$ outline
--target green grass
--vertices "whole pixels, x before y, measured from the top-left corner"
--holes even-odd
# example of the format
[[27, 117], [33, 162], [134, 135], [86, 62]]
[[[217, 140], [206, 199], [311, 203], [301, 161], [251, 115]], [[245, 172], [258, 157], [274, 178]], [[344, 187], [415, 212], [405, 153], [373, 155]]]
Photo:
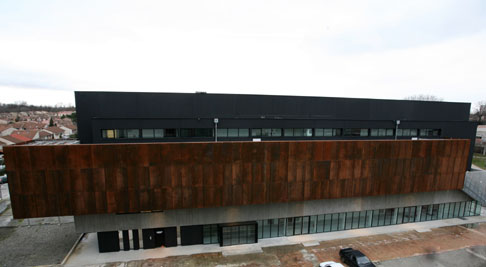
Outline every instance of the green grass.
[[483, 169], [484, 170], [486, 170], [486, 156], [484, 156], [478, 153], [475, 153], [473, 157], [472, 163], [477, 166]]

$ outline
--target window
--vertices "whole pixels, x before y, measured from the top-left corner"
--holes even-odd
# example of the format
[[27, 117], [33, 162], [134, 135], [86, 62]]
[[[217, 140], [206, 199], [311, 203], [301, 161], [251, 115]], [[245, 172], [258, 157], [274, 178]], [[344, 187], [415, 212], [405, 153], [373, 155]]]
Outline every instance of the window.
[[397, 136], [412, 136], [411, 134], [411, 130], [413, 129], [397, 129]]
[[338, 224], [339, 214], [337, 213], [331, 214], [332, 216], [331, 215], [332, 220], [331, 225], [331, 231], [337, 231], [338, 229]]
[[239, 129], [239, 137], [249, 137], [249, 129], [245, 128], [247, 129]]
[[324, 136], [334, 136], [334, 132], [333, 134], [334, 130], [333, 132], [334, 129], [324, 129]]
[[220, 137], [227, 137], [228, 135], [228, 129], [222, 128], [218, 128], [217, 131], [217, 136]]
[[353, 213], [351, 212], [347, 212], [346, 215], [345, 224], [345, 228], [346, 230], [351, 229], [353, 220]]
[[[249, 135], [249, 129], [244, 129], [232, 128], [226, 129], [228, 128], [220, 128], [217, 130], [218, 136], [219, 137], [248, 137]], [[212, 133], [211, 134], [212, 136]]]
[[331, 231], [332, 219], [332, 214], [327, 214], [325, 215], [324, 226], [324, 232], [328, 232]]
[[344, 136], [368, 136], [368, 129], [354, 128], [346, 128], [348, 129], [344, 129]]
[[163, 138], [164, 136], [164, 129], [154, 129], [154, 137], [157, 138]]
[[127, 138], [132, 138], [130, 139], [139, 138], [140, 133], [139, 129], [128, 129], [127, 128], [126, 133]]
[[266, 137], [270, 137], [271, 135], [271, 129], [267, 128], [263, 128], [265, 129], [262, 129], [262, 136]]
[[286, 234], [287, 236], [291, 236], [294, 235], [294, 231], [293, 231], [294, 226], [294, 222], [293, 218], [287, 218], [287, 229]]
[[177, 130], [173, 128], [169, 129], [165, 129], [165, 137], [177, 137]]
[[285, 129], [284, 130], [284, 136], [293, 136], [293, 129], [287, 129], [289, 128]]
[[432, 129], [420, 129], [420, 136], [432, 136], [433, 129], [432, 131]]
[[282, 136], [282, 129], [278, 128], [275, 128], [271, 129], [271, 135], [274, 137], [278, 137]]
[[230, 137], [237, 137], [239, 136], [239, 132], [238, 134], [239, 130], [236, 128], [230, 128], [232, 129], [228, 129], [228, 131], [227, 136]]
[[206, 244], [213, 244], [218, 243], [218, 240], [217, 225], [215, 224], [211, 225], [204, 225], [203, 228], [203, 243]]
[[293, 129], [293, 133], [294, 135], [292, 136], [304, 136], [304, 129], [300, 128], [295, 128], [297, 129]]
[[344, 230], [345, 228], [345, 221], [346, 213], [339, 213], [339, 219], [338, 230]]
[[318, 232], [319, 233], [324, 231], [324, 219], [325, 215], [318, 215], [317, 221], [316, 232]]
[[142, 138], [154, 138], [154, 129], [142, 129]]
[[370, 132], [370, 136], [393, 136], [394, 134], [394, 129], [387, 129], [382, 128], [378, 129], [371, 129]]
[[312, 128], [305, 128], [304, 131], [304, 136], [308, 137], [312, 137], [313, 136], [312, 131], [313, 133]]
[[133, 139], [138, 138], [140, 133], [139, 129], [116, 129], [115, 132], [115, 138], [129, 138]]
[[277, 237], [278, 235], [278, 219], [270, 219], [269, 221], [271, 228], [271, 237]]
[[358, 228], [363, 228], [365, 227], [366, 219], [366, 211], [360, 211], [359, 214], [359, 223]]
[[278, 222], [278, 236], [285, 236], [285, 220], [284, 218], [280, 218]]
[[194, 129], [184, 128], [182, 129], [180, 129], [180, 136], [183, 137], [194, 137], [195, 134]]
[[265, 137], [278, 137], [282, 136], [282, 129], [276, 128], [265, 128], [261, 129], [261, 135]]
[[104, 130], [106, 129], [102, 130], [102, 138], [108, 139], [112, 139], [116, 138], [115, 131], [117, 130], [109, 129]]
[[309, 234], [310, 232], [311, 234], [316, 232], [317, 221], [317, 217], [319, 216], [315, 215], [314, 216], [310, 216], [309, 230]]
[[378, 226], [379, 212], [379, 210], [373, 210], [372, 215], [373, 216], [372, 219], [372, 224], [371, 226], [373, 227]]
[[263, 220], [263, 238], [269, 238], [271, 233], [270, 229], [271, 229], [270, 221], [272, 220]]
[[302, 223], [302, 234], [308, 234], [309, 232], [309, 216], [305, 216], [304, 218], [303, 216]]
[[[386, 129], [371, 129], [370, 131], [370, 135], [373, 136], [381, 136], [380, 133], [383, 134], [383, 137], [385, 132], [384, 130]], [[380, 130], [383, 130], [381, 133]]]
[[254, 137], [260, 137], [262, 134], [262, 130], [260, 129], [251, 129], [251, 135]]
[[294, 234], [296, 235], [300, 235], [302, 232], [302, 217], [296, 217], [295, 220]]
[[125, 129], [116, 129], [115, 132], [115, 138], [127, 138], [126, 131]]
[[333, 136], [341, 136], [342, 130], [343, 129], [335, 128], [328, 128], [320, 129], [322, 128], [318, 128], [316, 129], [315, 130], [315, 136], [324, 136], [328, 137]]

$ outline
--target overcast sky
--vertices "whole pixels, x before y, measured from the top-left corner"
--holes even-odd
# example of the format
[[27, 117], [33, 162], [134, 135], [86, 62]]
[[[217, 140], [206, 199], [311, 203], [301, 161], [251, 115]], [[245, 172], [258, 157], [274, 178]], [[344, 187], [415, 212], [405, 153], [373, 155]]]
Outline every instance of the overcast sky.
[[486, 99], [486, 1], [447, 1], [443, 0], [411, 1], [282, 1], [228, 1], [119, 1], [37, 1], [1, 0], [0, 5], [0, 103], [26, 101], [30, 104], [74, 104], [74, 90], [109, 91], [194, 92], [330, 96], [402, 99], [409, 95], [428, 94], [440, 97], [447, 101], [472, 102]]

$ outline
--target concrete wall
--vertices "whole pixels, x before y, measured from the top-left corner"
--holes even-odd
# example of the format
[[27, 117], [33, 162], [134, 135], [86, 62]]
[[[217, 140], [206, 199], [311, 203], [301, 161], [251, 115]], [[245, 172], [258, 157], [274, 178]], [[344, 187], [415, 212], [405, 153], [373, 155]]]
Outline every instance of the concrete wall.
[[463, 201], [471, 200], [466, 194], [457, 190], [443, 191], [397, 195], [335, 199], [330, 199], [274, 204], [254, 205], [231, 207], [170, 210], [162, 212], [129, 214], [106, 214], [74, 216], [76, 232], [80, 233], [147, 228], [155, 228], [175, 226], [208, 224], [238, 222], [268, 219], [322, 214], [353, 211], [390, 208]]

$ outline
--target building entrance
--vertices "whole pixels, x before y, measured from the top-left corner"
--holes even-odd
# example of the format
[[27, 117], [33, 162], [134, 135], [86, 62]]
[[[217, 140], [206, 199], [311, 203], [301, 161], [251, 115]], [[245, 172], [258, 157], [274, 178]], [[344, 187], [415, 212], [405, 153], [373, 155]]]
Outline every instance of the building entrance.
[[218, 226], [219, 234], [220, 236], [219, 240], [221, 246], [228, 246], [233, 245], [244, 244], [257, 243], [257, 222], [246, 222], [244, 223], [224, 224]]

